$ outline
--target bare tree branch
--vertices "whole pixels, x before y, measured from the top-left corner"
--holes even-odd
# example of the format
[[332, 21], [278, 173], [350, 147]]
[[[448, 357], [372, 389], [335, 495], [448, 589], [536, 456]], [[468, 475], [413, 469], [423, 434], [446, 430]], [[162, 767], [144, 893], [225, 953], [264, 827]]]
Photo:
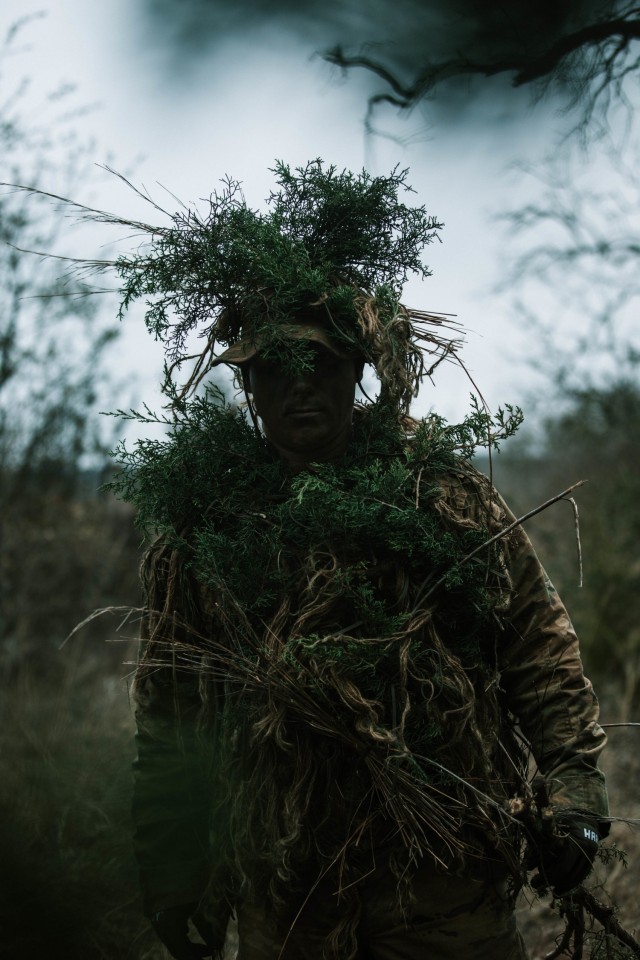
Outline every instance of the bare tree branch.
[[620, 98], [624, 97], [622, 86], [625, 78], [639, 69], [640, 58], [629, 60], [629, 52], [634, 43], [640, 39], [640, 7], [630, 5], [616, 16], [605, 16], [580, 26], [551, 40], [542, 51], [534, 49], [530, 54], [526, 45], [511, 45], [506, 52], [494, 57], [474, 57], [464, 53], [432, 63], [427, 61], [410, 82], [403, 82], [395, 71], [381, 60], [363, 53], [349, 55], [340, 44], [324, 53], [325, 60], [345, 70], [357, 67], [365, 69], [382, 80], [391, 91], [375, 93], [369, 100], [370, 113], [374, 105], [384, 102], [406, 111], [434, 94], [437, 89], [449, 81], [466, 77], [481, 76], [487, 78], [503, 74], [512, 74], [511, 83], [513, 87], [558, 83], [572, 90], [572, 107], [581, 101], [585, 107], [584, 123], [590, 119], [597, 103], [602, 103], [606, 112], [613, 93]]

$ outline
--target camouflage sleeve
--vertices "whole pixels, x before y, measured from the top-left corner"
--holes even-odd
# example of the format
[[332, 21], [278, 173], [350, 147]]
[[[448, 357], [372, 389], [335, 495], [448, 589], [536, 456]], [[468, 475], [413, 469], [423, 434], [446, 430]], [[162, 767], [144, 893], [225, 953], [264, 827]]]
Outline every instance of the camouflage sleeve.
[[[557, 807], [588, 812], [598, 817], [608, 817], [608, 803], [603, 773], [598, 769], [598, 758], [606, 742], [606, 735], [598, 723], [599, 707], [591, 683], [584, 675], [577, 638], [567, 612], [544, 570], [523, 527], [517, 526], [502, 539], [508, 599], [504, 620], [505, 628], [498, 640], [498, 665], [506, 704], [529, 745], [539, 773], [546, 779], [552, 803]], [[506, 529], [516, 519], [487, 478], [467, 466], [456, 476], [448, 478], [446, 501], [461, 522], [480, 522], [493, 534]]]
[[[606, 735], [598, 723], [599, 707], [591, 683], [584, 675], [577, 638], [567, 612], [544, 570], [526, 533], [520, 525], [509, 535], [506, 546], [506, 558], [512, 586], [506, 633], [500, 655], [501, 684], [508, 704], [532, 750], [539, 772], [547, 782], [552, 804], [558, 807], [588, 812], [598, 817], [608, 817], [608, 803], [603, 773], [598, 769], [598, 758], [606, 742]], [[497, 508], [507, 526], [515, 519], [502, 502], [498, 501]]]
[[173, 623], [171, 639], [175, 639], [175, 609], [170, 610], [170, 556], [158, 546], [151, 549], [142, 567], [147, 606], [140, 633], [144, 645], [133, 688], [136, 722], [137, 759], [134, 763], [133, 817], [134, 827], [134, 850], [139, 868], [144, 912], [149, 916], [167, 907], [199, 900], [206, 887], [209, 875], [209, 822], [211, 802], [207, 752], [198, 733], [198, 723], [201, 707], [198, 675], [175, 665], [175, 651], [167, 641], [167, 622]]

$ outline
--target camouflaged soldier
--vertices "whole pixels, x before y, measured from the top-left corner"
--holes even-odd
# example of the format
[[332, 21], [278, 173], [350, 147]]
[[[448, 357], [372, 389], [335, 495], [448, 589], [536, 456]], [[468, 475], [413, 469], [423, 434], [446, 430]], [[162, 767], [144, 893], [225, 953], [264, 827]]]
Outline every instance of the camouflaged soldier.
[[[419, 423], [408, 417], [408, 404], [424, 372], [420, 350], [439, 346], [438, 319], [406, 308], [361, 274], [350, 280], [333, 247], [333, 266], [317, 291], [280, 263], [282, 285], [244, 287], [237, 305], [219, 312], [216, 330], [227, 350], [206, 355], [198, 374], [221, 362], [236, 368], [246, 391], [251, 420], [208, 394], [197, 400], [165, 446], [144, 447], [131, 476], [150, 520], [163, 530], [142, 565], [146, 597], [145, 644], [134, 687], [138, 727], [134, 814], [145, 911], [174, 958], [219, 955], [231, 911], [237, 914], [240, 960], [411, 960], [415, 958], [505, 960], [526, 957], [513, 914], [516, 893], [531, 869], [561, 897], [588, 875], [608, 816], [605, 786], [597, 761], [605, 741], [591, 684], [583, 675], [576, 635], [528, 540], [488, 480], [469, 464], [469, 449], [436, 417]], [[356, 406], [355, 393], [365, 362], [373, 365], [381, 385], [376, 402]], [[312, 214], [320, 232], [333, 222], [319, 200]], [[547, 796], [532, 793], [528, 764], [532, 759]], [[376, 257], [370, 232], [362, 242], [361, 258]], [[359, 236], [354, 212], [348, 238]], [[272, 224], [279, 237], [284, 229], [281, 215]], [[309, 233], [295, 242], [310, 250]], [[340, 183], [348, 197], [353, 178]], [[381, 185], [364, 177], [367, 190]]]

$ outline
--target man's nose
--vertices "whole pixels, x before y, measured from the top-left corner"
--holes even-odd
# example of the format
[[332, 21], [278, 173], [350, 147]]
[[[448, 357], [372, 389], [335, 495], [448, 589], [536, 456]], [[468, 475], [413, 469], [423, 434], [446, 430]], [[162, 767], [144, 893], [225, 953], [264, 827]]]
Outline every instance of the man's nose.
[[299, 392], [303, 394], [313, 387], [316, 376], [315, 369], [301, 369], [292, 374], [289, 383], [290, 392], [295, 393]]

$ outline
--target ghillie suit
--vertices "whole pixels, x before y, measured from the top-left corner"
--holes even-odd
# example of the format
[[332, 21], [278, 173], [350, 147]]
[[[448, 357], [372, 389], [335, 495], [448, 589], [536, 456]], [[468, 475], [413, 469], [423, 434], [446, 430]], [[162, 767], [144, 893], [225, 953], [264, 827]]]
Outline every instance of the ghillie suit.
[[[531, 792], [512, 720], [516, 716], [542, 770], [550, 779], [556, 804], [606, 813], [601, 777], [594, 764], [603, 736], [595, 725], [597, 708], [590, 686], [581, 675], [575, 635], [522, 530], [515, 529], [489, 549], [481, 545], [512, 520], [488, 482], [456, 453], [462, 434], [437, 423], [420, 423], [409, 440], [377, 410], [362, 411], [345, 461], [291, 475], [241, 415], [203, 401], [199, 426], [178, 430], [161, 457], [136, 461], [127, 495], [165, 483], [172, 494], [167, 513], [179, 521], [179, 532], [156, 514], [166, 532], [150, 550], [145, 563], [149, 643], [138, 672], [140, 751], [139, 807], [147, 811], [158, 765], [182, 787], [174, 814], [183, 869], [198, 867], [182, 891], [213, 874], [212, 903], [231, 897], [267, 903], [284, 924], [291, 922], [313, 884], [330, 872], [343, 899], [342, 927], [334, 931], [334, 957], [352, 955], [359, 912], [359, 878], [368, 871], [372, 853], [390, 856], [400, 900], [411, 894], [412, 866], [427, 856], [447, 870], [521, 880], [519, 829], [508, 813], [508, 800]], [[150, 900], [158, 905], [157, 823], [155, 845], [147, 848], [143, 832], [139, 852]], [[168, 770], [166, 751], [151, 746], [169, 716], [170, 735], [182, 738]], [[211, 474], [197, 462], [204, 449], [224, 449], [228, 471]], [[180, 755], [197, 758], [198, 779], [179, 777], [175, 764]], [[572, 724], [577, 731], [569, 752], [564, 738]], [[192, 836], [193, 860], [184, 854], [185, 837]], [[202, 842], [211, 816], [212, 847]], [[195, 809], [183, 790], [199, 795]], [[166, 881], [175, 893], [175, 868]]]
[[[146, 909], [151, 913], [201, 899], [208, 884], [213, 924], [222, 931], [230, 905], [262, 904], [287, 935], [310, 894], [328, 878], [341, 906], [323, 949], [337, 960], [356, 956], [362, 882], [381, 859], [394, 881], [400, 910], [411, 910], [412, 876], [428, 860], [444, 875], [509, 877], [514, 891], [521, 879], [521, 838], [508, 801], [529, 791], [521, 737], [547, 778], [555, 806], [606, 814], [606, 794], [595, 761], [604, 741], [591, 688], [583, 676], [572, 627], [526, 539], [490, 485], [468, 463], [475, 449], [514, 432], [520, 412], [500, 413], [495, 421], [478, 407], [455, 428], [435, 416], [416, 424], [407, 413], [423, 377], [457, 352], [445, 319], [402, 306], [399, 298], [408, 270], [427, 276], [418, 254], [441, 226], [423, 210], [397, 201], [406, 174], [381, 178], [337, 172], [316, 161], [293, 173], [280, 163], [268, 214], [251, 212], [233, 181], [211, 198], [208, 217], [180, 211], [165, 228], [131, 224], [149, 235], [150, 245], [111, 264], [123, 279], [123, 307], [147, 297], [147, 326], [167, 347], [165, 387], [171, 406], [169, 439], [122, 447], [115, 492], [135, 505], [140, 526], [159, 535], [143, 563], [147, 610], [142, 635], [147, 641], [135, 680], [139, 750], [134, 811]], [[257, 352], [294, 375], [314, 362], [309, 343], [319, 325], [337, 353], [371, 363], [381, 383], [377, 399], [355, 413], [349, 450], [337, 463], [312, 463], [296, 472], [280, 459], [245, 412], [231, 409], [206, 379], [218, 363], [244, 364]], [[189, 368], [182, 386], [173, 379], [184, 366]]]

